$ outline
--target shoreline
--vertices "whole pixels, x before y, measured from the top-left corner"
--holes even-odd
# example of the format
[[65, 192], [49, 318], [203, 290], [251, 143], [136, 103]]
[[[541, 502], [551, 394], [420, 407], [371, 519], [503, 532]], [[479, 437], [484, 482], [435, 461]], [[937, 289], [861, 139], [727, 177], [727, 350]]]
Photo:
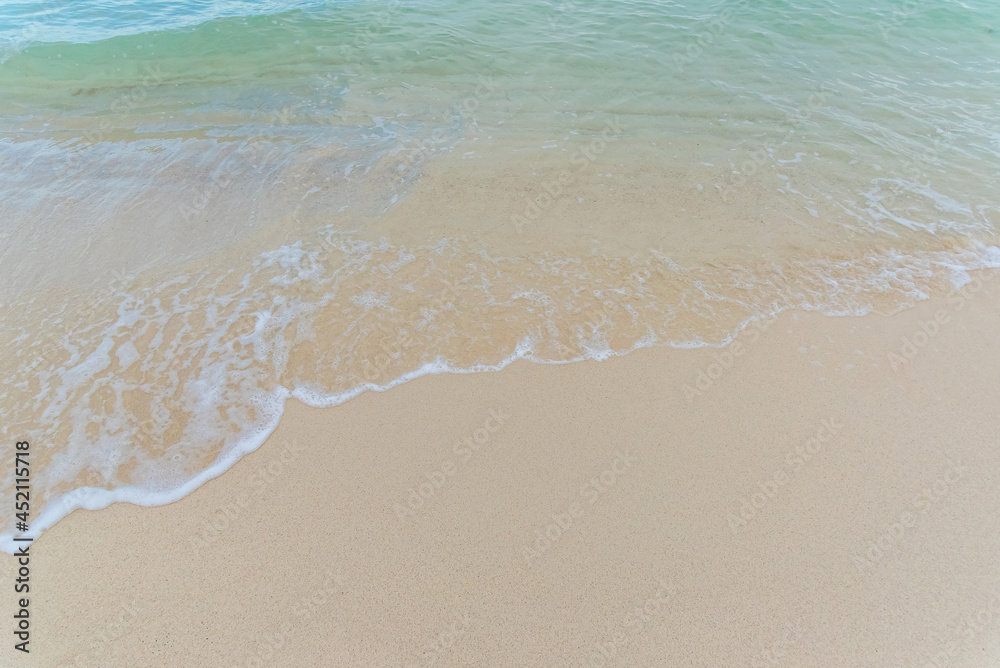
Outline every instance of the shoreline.
[[[320, 394], [301, 388], [290, 391], [281, 387], [277, 393], [265, 396], [260, 403], [271, 406], [276, 416], [261, 432], [237, 443], [231, 450], [221, 452], [218, 458], [178, 485], [166, 490], [152, 491], [132, 486], [109, 489], [88, 486], [78, 487], [59, 497], [53, 505], [47, 504], [26, 533], [36, 537], [77, 509], [99, 510], [115, 503], [128, 503], [146, 507], [167, 505], [187, 496], [207, 482], [223, 474], [242, 458], [260, 448], [281, 422], [289, 398], [313, 408], [335, 408], [367, 392], [381, 393], [426, 376], [442, 374], [464, 375], [497, 372], [520, 360], [543, 365], [557, 365], [606, 360], [632, 354], [640, 350], [663, 348], [681, 350], [714, 349], [722, 352], [723, 358], [731, 361], [743, 354], [744, 331], [754, 342], [777, 315], [761, 313], [744, 320], [724, 339], [718, 343], [701, 340], [684, 341], [650, 341], [648, 335], [636, 341], [627, 349], [588, 349], [585, 356], [560, 360], [540, 358], [532, 343], [519, 342], [514, 351], [496, 364], [479, 364], [468, 368], [454, 367], [451, 362], [434, 361], [385, 382], [375, 382], [391, 363], [394, 355], [407, 349], [412, 340], [403, 345], [396, 342], [388, 347], [383, 344], [363, 373], [367, 383], [339, 392]], [[950, 304], [953, 299], [969, 290], [969, 283], [982, 286], [980, 278], [968, 278], [992, 270], [1000, 257], [1000, 248], [990, 247], [983, 250], [983, 268], [953, 267], [969, 282], [945, 296], [929, 299], [943, 299]], [[694, 381], [683, 385], [686, 398], [703, 394], [703, 384], [711, 385], [711, 367], [701, 371]], [[0, 553], [13, 554], [17, 547], [13, 533], [0, 533]], [[610, 315], [606, 308], [595, 308], [590, 313], [590, 325], [596, 331], [601, 317]], [[445, 294], [430, 302], [436, 308], [458, 295], [450, 285]], [[905, 350], [889, 357], [893, 369], [906, 363]], [[820, 312], [827, 317], [862, 317], [868, 314]], [[641, 274], [633, 274], [627, 284], [636, 289], [643, 282]], [[808, 312], [792, 306], [787, 306], [777, 314]], [[645, 277], [652, 276], [652, 271], [646, 266]]]
[[[983, 665], [1000, 658], [999, 531], [988, 500], [1000, 494], [995, 444], [997, 355], [999, 276], [979, 270], [980, 290], [929, 299], [894, 316], [834, 317], [786, 311], [755, 337], [739, 335], [744, 352], [725, 364], [734, 348], [651, 348], [606, 361], [559, 365], [513, 364], [498, 373], [429, 375], [380, 393], [367, 392], [333, 409], [317, 409], [293, 401], [265, 444], [175, 504], [149, 508], [117, 503], [99, 512], [74, 512], [33, 543], [33, 650], [25, 666], [147, 665], [440, 665], [556, 663], [562, 665], [715, 665], [754, 661], [758, 665]], [[0, 568], [9, 571], [12, 557], [0, 554]]]

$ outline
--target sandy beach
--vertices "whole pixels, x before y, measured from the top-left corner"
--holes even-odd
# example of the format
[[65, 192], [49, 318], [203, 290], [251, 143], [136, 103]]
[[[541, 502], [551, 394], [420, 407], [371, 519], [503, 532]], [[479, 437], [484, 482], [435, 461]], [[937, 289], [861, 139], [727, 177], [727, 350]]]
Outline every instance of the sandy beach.
[[0, 452], [0, 577], [7, 591], [1, 667], [288, 668], [491, 666], [1000, 667], [1000, 233], [1000, 69], [1000, 4], [983, 0], [931, 4], [793, 1], [532, 0], [523, 2], [270, 0], [266, 2], [0, 2]]
[[[431, 376], [327, 410], [291, 404], [268, 442], [221, 476], [174, 504], [153, 509], [118, 503], [102, 511], [76, 511], [33, 544], [33, 651], [18, 666], [460, 666], [464, 665], [581, 666], [991, 666], [1000, 661], [1000, 523], [995, 502], [1000, 495], [997, 391], [1000, 279], [979, 271], [962, 290], [890, 317], [833, 318], [794, 311], [744, 331], [726, 349], [649, 349], [607, 361], [552, 366], [518, 362], [499, 373]], [[9, 574], [14, 560], [4, 553], [0, 565]]]

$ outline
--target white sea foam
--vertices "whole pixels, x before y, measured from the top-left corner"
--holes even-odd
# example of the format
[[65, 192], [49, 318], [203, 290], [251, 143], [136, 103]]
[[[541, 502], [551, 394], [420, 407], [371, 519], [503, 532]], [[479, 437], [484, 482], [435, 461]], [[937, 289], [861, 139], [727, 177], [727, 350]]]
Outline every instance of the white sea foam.
[[[622, 350], [613, 350], [600, 326], [588, 332], [578, 327], [579, 353], [558, 359], [541, 352], [550, 343], [538, 332], [521, 336], [508, 354], [494, 363], [463, 364], [439, 355], [382, 382], [362, 382], [333, 392], [304, 379], [292, 387], [279, 385], [267, 391], [244, 381], [236, 395], [225, 388], [250, 367], [241, 362], [232, 343], [241, 341], [255, 360], [280, 369], [287, 365], [289, 344], [280, 332], [316, 310], [314, 305], [286, 298], [270, 298], [271, 309], [261, 311], [245, 293], [214, 296], [216, 316], [223, 331], [240, 318], [240, 308], [223, 317], [218, 307], [238, 304], [256, 317], [253, 329], [225, 345], [220, 331], [208, 337], [215, 349], [231, 356], [228, 362], [203, 363], [184, 384], [175, 373], [161, 377], [165, 395], [183, 387], [184, 409], [191, 421], [184, 440], [168, 448], [160, 457], [140, 460], [132, 476], [144, 484], [126, 484], [107, 489], [90, 485], [77, 488], [50, 500], [31, 524], [28, 536], [35, 537], [77, 508], [98, 509], [118, 501], [147, 506], [162, 505], [177, 500], [228, 469], [244, 455], [260, 447], [277, 426], [289, 396], [313, 407], [335, 407], [367, 391], [384, 391], [424, 375], [447, 373], [480, 373], [500, 370], [520, 359], [538, 363], [560, 364], [588, 360], [606, 360], [642, 348], [664, 345], [680, 348], [721, 347], [731, 342], [738, 332], [760, 318], [772, 318], [785, 309], [806, 309], [840, 316], [868, 314], [871, 307], [829, 303], [834, 291], [812, 303], [805, 295], [767, 311], [755, 312], [715, 338], [668, 339], [650, 326]], [[132, 338], [114, 347], [112, 338], [141, 323], [134, 315], [143, 305], [126, 299], [118, 309], [118, 317], [87, 356], [75, 350], [67, 367], [45, 377], [60, 384], [45, 412], [51, 422], [70, 420], [74, 425], [69, 443], [34, 480], [36, 484], [49, 485], [72, 480], [84, 465], [104, 467], [105, 480], [113, 480], [116, 467], [137, 455], [127, 435], [131, 417], [118, 411], [104, 418], [105, 435], [97, 441], [81, 437], [92, 418], [71, 398], [94, 382], [95, 374], [106, 372], [113, 356], [121, 362], [120, 373], [141, 365], [152, 369], [150, 358], [142, 358]], [[956, 288], [967, 283], [970, 269], [1000, 268], [1000, 248], [982, 247], [974, 251], [933, 255], [922, 259], [890, 254], [881, 273], [856, 277], [884, 289], [907, 285], [915, 263], [930, 271], [938, 266]], [[300, 242], [263, 255], [257, 270], [267, 270], [268, 284], [289, 286], [300, 280], [329, 285], [330, 275], [316, 272], [318, 251], [306, 251]], [[211, 464], [182, 477], [164, 468], [184, 459], [193, 439], [210, 440], [229, 426], [218, 420], [218, 410], [240, 400], [253, 407], [253, 421], [245, 410], [234, 417], [245, 430], [220, 450]], [[398, 253], [391, 248], [340, 238], [338, 248], [353, 249], [355, 259], [375, 263], [374, 250], [401, 258], [413, 258], [413, 252]], [[361, 311], [388, 306], [389, 296], [374, 300], [364, 292], [349, 298]], [[552, 297], [533, 289], [514, 292], [536, 305], [545, 305]], [[179, 353], [184, 326], [173, 340], [155, 336], [156, 345]], [[173, 417], [164, 403], [151, 409], [153, 423], [168, 423]], [[10, 553], [16, 548], [11, 532], [0, 535], [0, 549]], [[909, 299], [926, 299], [928, 293], [912, 288], [903, 288]], [[163, 435], [163, 429], [148, 429], [147, 439]], [[250, 283], [244, 281], [239, 292], [250, 292]], [[178, 302], [181, 312], [193, 310]], [[854, 290], [846, 284], [837, 289]], [[401, 260], [396, 269], [409, 264]]]
[[[969, 269], [1000, 266], [996, 248], [961, 248], [968, 239], [996, 239], [997, 89], [984, 8], [955, 5], [940, 10], [963, 36], [928, 50], [919, 31], [885, 40], [876, 20], [885, 14], [857, 4], [833, 16], [788, 5], [745, 6], [711, 48], [665, 77], [661, 63], [675, 63], [705, 10], [695, 3], [657, 3], [648, 22], [623, 21], [618, 3], [596, 3], [567, 23], [559, 40], [520, 38], [554, 19], [545, 3], [525, 8], [514, 23], [503, 4], [413, 6], [402, 16], [393, 4], [375, 20], [366, 3], [338, 3], [328, 11], [267, 12], [324, 6], [322, 1], [225, 2], [146, 8], [84, 1], [38, 15], [32, 2], [0, 5], [0, 82], [12, 95], [0, 96], [0, 258], [7, 273], [0, 292], [9, 347], [1, 430], [46, 446], [32, 481], [44, 505], [31, 530], [36, 533], [76, 507], [100, 507], [115, 500], [157, 505], [183, 495], [258, 446], [276, 425], [288, 397], [327, 407], [428, 374], [487, 372], [521, 359], [541, 363], [602, 360], [648, 346], [724, 346], [751, 321], [794, 308], [841, 316], [891, 312], [968, 281]], [[514, 244], [504, 237], [504, 201], [517, 193], [557, 199]], [[544, 191], [613, 118], [622, 132], [558, 198]], [[816, 40], [834, 22], [840, 35], [866, 45], [863, 70], [841, 57], [845, 41]], [[136, 279], [89, 298], [86, 286], [109, 283], [100, 269], [109, 265]], [[409, 210], [406, 196], [423, 177], [440, 198]], [[378, 236], [404, 221], [412, 226], [396, 236], [424, 247], [393, 247]], [[796, 26], [778, 40], [759, 40], [760, 26]], [[625, 258], [663, 238], [679, 246]], [[450, 170], [425, 166], [457, 147]], [[588, 257], [579, 240], [593, 228], [596, 250]], [[12, 485], [9, 471], [0, 474], [0, 503]], [[92, 44], [38, 45], [40, 37]], [[396, 219], [372, 222], [388, 210]]]

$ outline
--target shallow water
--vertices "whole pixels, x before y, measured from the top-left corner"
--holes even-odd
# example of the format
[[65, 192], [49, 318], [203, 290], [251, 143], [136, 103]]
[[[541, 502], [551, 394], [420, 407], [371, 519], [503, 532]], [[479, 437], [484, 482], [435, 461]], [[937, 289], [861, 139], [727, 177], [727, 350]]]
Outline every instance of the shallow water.
[[[545, 362], [600, 359], [648, 345], [724, 345], [745, 323], [789, 308], [839, 315], [891, 313], [964, 281], [967, 269], [999, 266], [997, 185], [1000, 162], [1000, 8], [995, 3], [911, 2], [874, 10], [858, 2], [529, 2], [525, 3], [371, 2], [8, 3], [0, 5], [0, 215], [4, 347], [3, 434], [10, 440], [30, 438], [37, 453], [33, 484], [45, 510], [34, 532], [79, 506], [99, 507], [117, 499], [158, 504], [179, 497], [260, 444], [275, 426], [289, 395], [318, 406], [341, 403], [367, 388], [384, 388], [425, 373], [495, 370], [520, 357]], [[10, 496], [14, 479], [4, 473], [3, 498]]]

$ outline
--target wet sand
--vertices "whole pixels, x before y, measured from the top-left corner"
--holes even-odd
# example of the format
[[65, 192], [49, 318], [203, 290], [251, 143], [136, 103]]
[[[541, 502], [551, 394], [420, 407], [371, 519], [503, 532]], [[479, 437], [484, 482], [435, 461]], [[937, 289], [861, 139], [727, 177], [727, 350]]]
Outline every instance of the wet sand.
[[[32, 652], [16, 666], [332, 666], [517, 665], [986, 666], [1000, 663], [1000, 476], [997, 332], [1000, 328], [1000, 277], [979, 271], [963, 292], [930, 300], [897, 315], [839, 318], [789, 311], [765, 328], [750, 327], [725, 349], [649, 349], [606, 361], [553, 366], [518, 362], [498, 373], [429, 376], [325, 410], [290, 404], [278, 428], [261, 448], [192, 494], [166, 507], [145, 508], [120, 503], [99, 512], [77, 511], [50, 529], [32, 546]], [[2, 553], [0, 567], [9, 573], [14, 560]]]

